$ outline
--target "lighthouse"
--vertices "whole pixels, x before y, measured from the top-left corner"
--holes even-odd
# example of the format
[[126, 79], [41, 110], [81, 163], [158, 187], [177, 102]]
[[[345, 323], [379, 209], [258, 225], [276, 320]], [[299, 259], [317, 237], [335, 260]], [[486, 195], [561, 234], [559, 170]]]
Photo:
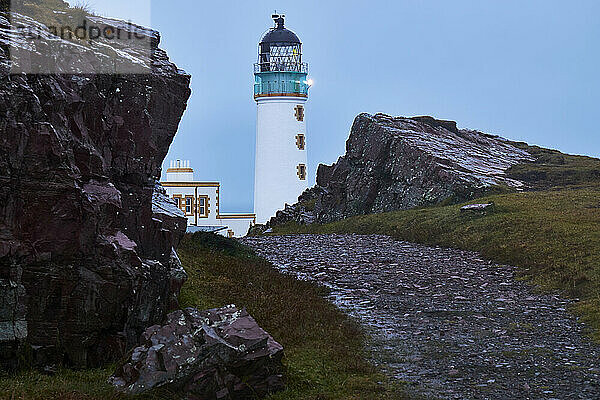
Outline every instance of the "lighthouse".
[[255, 77], [254, 98], [257, 104], [257, 122], [254, 205], [257, 223], [265, 223], [280, 209], [287, 203], [292, 204], [296, 202], [299, 195], [308, 187], [307, 172], [307, 143], [305, 103], [308, 99], [309, 84], [307, 80], [308, 64], [302, 61], [302, 44], [297, 35], [285, 28], [284, 15], [275, 14], [272, 17], [276, 25], [263, 36], [259, 46], [258, 62], [254, 66]]

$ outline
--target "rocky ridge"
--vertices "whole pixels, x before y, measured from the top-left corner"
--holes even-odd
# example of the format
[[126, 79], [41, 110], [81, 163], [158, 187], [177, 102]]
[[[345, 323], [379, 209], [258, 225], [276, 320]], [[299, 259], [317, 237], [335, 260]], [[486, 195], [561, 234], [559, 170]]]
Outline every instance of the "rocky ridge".
[[317, 185], [302, 195], [298, 203], [279, 212], [269, 223], [273, 226], [293, 220], [299, 223], [329, 222], [352, 216], [399, 210], [448, 202], [457, 202], [475, 198], [494, 190], [519, 190], [527, 187], [523, 182], [509, 177], [506, 172], [510, 167], [535, 160], [528, 152], [515, 146], [506, 139], [477, 131], [457, 128], [456, 122], [439, 120], [429, 117], [394, 117], [383, 114], [372, 115], [364, 113], [356, 117], [346, 144], [346, 153], [334, 165], [320, 165], [317, 172]]
[[[174, 251], [185, 230], [186, 223], [180, 211], [170, 205], [164, 193], [156, 184], [160, 176], [161, 165], [176, 132], [190, 94], [190, 76], [171, 63], [163, 50], [159, 49], [160, 35], [150, 29], [140, 30], [153, 50], [112, 48], [110, 42], [100, 40], [85, 46], [84, 57], [97, 58], [100, 47], [112, 55], [117, 63], [146, 62], [150, 68], [143, 74], [11, 74], [10, 46], [20, 46], [34, 58], [52, 42], [66, 47], [78, 45], [49, 35], [45, 26], [26, 16], [0, 11], [0, 293], [0, 367], [15, 368], [27, 364], [51, 370], [58, 365], [85, 367], [96, 366], [115, 359], [138, 342], [140, 334], [150, 325], [161, 322], [175, 305], [178, 292], [185, 279], [185, 274]], [[41, 35], [34, 47], [18, 42], [18, 33], [9, 18]], [[102, 19], [95, 22], [129, 28], [115, 20]], [[58, 58], [48, 69], [60, 71], [63, 65]]]

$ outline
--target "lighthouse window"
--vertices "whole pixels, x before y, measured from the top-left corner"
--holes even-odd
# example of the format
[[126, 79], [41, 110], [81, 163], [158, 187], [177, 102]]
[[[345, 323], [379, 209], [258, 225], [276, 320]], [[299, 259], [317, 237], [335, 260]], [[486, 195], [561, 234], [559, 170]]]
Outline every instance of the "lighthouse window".
[[295, 116], [297, 120], [301, 122], [304, 121], [304, 107], [301, 105], [297, 105], [295, 108]]
[[198, 213], [200, 218], [207, 218], [209, 214], [209, 196], [199, 196], [198, 201]]
[[299, 150], [305, 150], [306, 143], [304, 134], [299, 133], [296, 137], [296, 144]]
[[306, 165], [304, 164], [299, 164], [297, 167], [297, 174], [300, 180], [306, 180]]

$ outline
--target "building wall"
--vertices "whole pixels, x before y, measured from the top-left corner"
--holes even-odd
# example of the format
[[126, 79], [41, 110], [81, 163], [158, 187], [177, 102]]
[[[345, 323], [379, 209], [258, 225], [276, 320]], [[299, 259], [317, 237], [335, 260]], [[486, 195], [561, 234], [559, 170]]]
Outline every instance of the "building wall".
[[[308, 188], [307, 165], [307, 154], [306, 147], [311, 144], [307, 141], [306, 122], [306, 111], [304, 107], [307, 98], [297, 97], [260, 97], [256, 99], [258, 107], [257, 116], [257, 127], [254, 206], [257, 219], [257, 223], [264, 223], [287, 203], [292, 204], [296, 202], [299, 195]], [[298, 147], [298, 135], [304, 135], [304, 149]], [[304, 168], [304, 179], [298, 175], [300, 165]], [[298, 106], [303, 107], [299, 116]]]
[[197, 182], [193, 180], [193, 171], [189, 166], [189, 162], [185, 162], [189, 171], [183, 171], [184, 168], [176, 167], [167, 169], [167, 180], [161, 183], [166, 191], [168, 196], [178, 202], [179, 208], [185, 213], [188, 220], [188, 227], [199, 226], [223, 227], [218, 233], [224, 236], [241, 237], [246, 235], [250, 226], [255, 223], [255, 214], [220, 214], [220, 184], [216, 182]]
[[254, 215], [250, 215], [247, 217], [242, 218], [241, 215], [233, 216], [221, 215], [220, 220], [222, 225], [227, 226], [227, 229], [219, 232], [221, 234], [225, 236], [241, 237], [245, 236], [248, 232], [249, 228], [254, 225], [255, 218]]
[[218, 214], [217, 205], [217, 196], [218, 186], [194, 186], [199, 183], [191, 182], [188, 184], [191, 186], [180, 186], [172, 187], [170, 182], [163, 183], [169, 197], [175, 199], [179, 199], [179, 207], [186, 215], [188, 219], [188, 225], [197, 225], [201, 223], [204, 225], [218, 225], [217, 218]]

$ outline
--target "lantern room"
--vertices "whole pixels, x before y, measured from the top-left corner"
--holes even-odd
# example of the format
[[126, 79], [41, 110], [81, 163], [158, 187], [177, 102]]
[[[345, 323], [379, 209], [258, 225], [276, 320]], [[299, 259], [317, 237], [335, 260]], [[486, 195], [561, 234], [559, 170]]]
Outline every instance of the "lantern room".
[[258, 61], [254, 67], [255, 76], [254, 97], [287, 96], [307, 97], [310, 85], [307, 81], [308, 67], [307, 63], [302, 62], [302, 44], [297, 35], [285, 27], [285, 15], [272, 14], [275, 25], [263, 37], [259, 45], [259, 52]]

